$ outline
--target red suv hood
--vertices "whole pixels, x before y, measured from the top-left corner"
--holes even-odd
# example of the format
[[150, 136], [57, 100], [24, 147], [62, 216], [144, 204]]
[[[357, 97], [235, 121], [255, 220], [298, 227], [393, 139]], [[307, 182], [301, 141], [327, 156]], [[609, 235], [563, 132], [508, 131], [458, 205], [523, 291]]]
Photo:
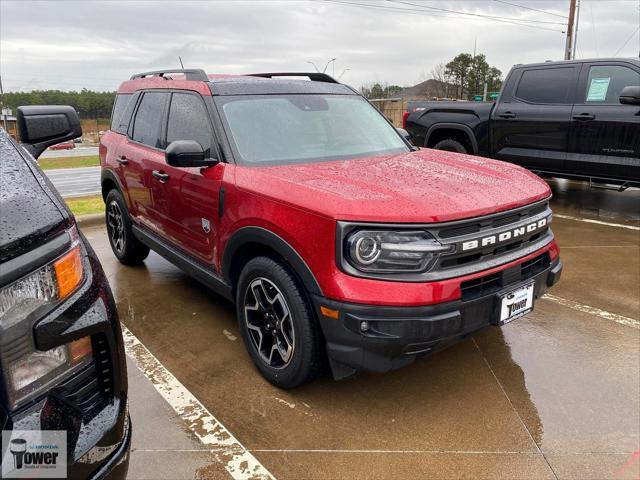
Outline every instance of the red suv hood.
[[547, 184], [535, 175], [518, 166], [485, 158], [427, 149], [394, 156], [380, 156], [331, 162], [262, 167], [239, 167], [235, 173], [238, 187], [302, 208], [340, 220], [383, 222], [441, 222], [484, 215], [525, 205], [550, 196], [550, 190]]

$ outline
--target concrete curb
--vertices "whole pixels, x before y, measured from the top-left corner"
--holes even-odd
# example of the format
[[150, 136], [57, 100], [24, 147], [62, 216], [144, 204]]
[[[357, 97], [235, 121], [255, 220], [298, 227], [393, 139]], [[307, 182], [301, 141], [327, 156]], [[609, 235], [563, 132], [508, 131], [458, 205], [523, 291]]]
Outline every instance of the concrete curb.
[[104, 217], [105, 219], [104, 213], [96, 213], [94, 214], [89, 214], [78, 216], [76, 216], [76, 220], [77, 224], [80, 228], [85, 228], [104, 225]]

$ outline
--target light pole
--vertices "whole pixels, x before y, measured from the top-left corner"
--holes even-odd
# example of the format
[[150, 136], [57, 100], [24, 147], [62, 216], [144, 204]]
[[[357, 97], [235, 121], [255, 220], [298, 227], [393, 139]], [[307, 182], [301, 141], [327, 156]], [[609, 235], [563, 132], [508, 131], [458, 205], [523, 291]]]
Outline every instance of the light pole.
[[[330, 63], [335, 62], [335, 60], [337, 59], [335, 58], [333, 58], [328, 61], [323, 70], [322, 73], [326, 73], [326, 71]], [[335, 63], [334, 64], [333, 68], [335, 69]], [[335, 71], [334, 72], [335, 74]]]
[[314, 66], [315, 71], [319, 73], [319, 69], [317, 67], [314, 62], [310, 61], [305, 62], [310, 64]]
[[351, 69], [349, 68], [345, 68], [347, 69], [344, 69], [342, 73], [338, 76], [338, 81], [341, 80], [342, 76], [348, 71]]

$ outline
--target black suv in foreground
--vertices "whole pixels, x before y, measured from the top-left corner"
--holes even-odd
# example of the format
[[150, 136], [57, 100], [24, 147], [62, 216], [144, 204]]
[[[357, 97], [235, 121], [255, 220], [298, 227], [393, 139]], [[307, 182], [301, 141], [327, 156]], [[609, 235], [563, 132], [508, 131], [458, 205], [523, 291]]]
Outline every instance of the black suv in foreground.
[[[95, 254], [77, 227], [75, 220], [34, 159], [50, 145], [81, 136], [80, 121], [72, 107], [19, 107], [18, 112], [18, 130], [24, 146], [19, 145], [0, 128], [0, 425], [2, 429], [2, 478], [40, 478], [38, 469], [66, 465], [67, 478], [125, 478], [128, 468], [131, 429], [128, 412], [126, 367], [122, 335], [114, 301], [107, 280]], [[59, 444], [51, 445], [51, 431], [58, 431], [62, 439]]]
[[611, 58], [603, 59], [549, 62], [514, 66], [506, 78], [498, 100], [494, 103], [410, 101], [403, 122], [414, 145], [489, 157], [518, 164], [538, 173], [561, 177], [586, 179], [598, 183], [614, 183], [622, 186], [640, 186], [640, 59]]

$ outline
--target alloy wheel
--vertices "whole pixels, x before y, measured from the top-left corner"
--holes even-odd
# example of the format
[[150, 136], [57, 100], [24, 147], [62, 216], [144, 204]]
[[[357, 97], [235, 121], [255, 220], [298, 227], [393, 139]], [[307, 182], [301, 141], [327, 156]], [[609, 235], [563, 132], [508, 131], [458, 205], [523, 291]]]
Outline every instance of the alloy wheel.
[[286, 367], [290, 362], [293, 356], [295, 345], [295, 335], [291, 313], [284, 296], [277, 286], [268, 279], [260, 277], [253, 280], [246, 289], [244, 303], [244, 316], [250, 340], [263, 361], [272, 368], [280, 369]]
[[123, 253], [125, 245], [124, 226], [124, 219], [120, 207], [115, 200], [109, 203], [107, 214], [107, 224], [110, 241], [113, 247], [118, 253]]

